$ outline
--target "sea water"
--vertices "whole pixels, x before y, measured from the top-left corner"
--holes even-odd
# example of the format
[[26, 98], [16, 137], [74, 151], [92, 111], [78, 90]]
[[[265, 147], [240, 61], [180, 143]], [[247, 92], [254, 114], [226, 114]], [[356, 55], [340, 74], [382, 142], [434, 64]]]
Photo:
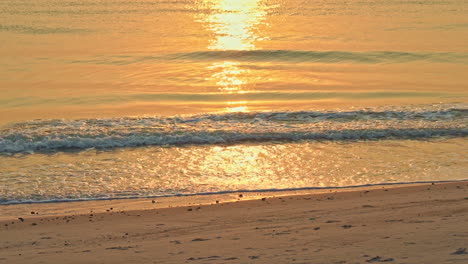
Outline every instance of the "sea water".
[[350, 186], [467, 179], [468, 119], [468, 0], [415, 1], [333, 0], [183, 0], [177, 1], [149, 0], [133, 1], [111, 0], [6, 0], [0, 2], [0, 204], [55, 201], [148, 197], [258, 190], [275, 190]]

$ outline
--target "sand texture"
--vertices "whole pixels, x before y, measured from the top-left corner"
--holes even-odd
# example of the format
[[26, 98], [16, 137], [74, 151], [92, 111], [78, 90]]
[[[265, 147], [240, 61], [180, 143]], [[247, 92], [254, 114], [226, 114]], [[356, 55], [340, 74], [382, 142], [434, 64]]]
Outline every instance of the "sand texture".
[[380, 187], [376, 189], [337, 192], [333, 189], [329, 193], [279, 197], [244, 201], [245, 197], [238, 202], [196, 206], [146, 210], [134, 210], [120, 211], [118, 207], [101, 212], [91, 212], [85, 215], [68, 215], [57, 217], [46, 217], [35, 215], [0, 222], [0, 263], [178, 263], [385, 263], [468, 263], [468, 182], [451, 183], [396, 187]]

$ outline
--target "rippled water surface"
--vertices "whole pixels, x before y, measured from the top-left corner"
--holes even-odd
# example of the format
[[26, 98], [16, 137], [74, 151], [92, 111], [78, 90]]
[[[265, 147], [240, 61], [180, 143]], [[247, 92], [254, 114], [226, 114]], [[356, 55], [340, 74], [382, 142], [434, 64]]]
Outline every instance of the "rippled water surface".
[[468, 99], [468, 0], [417, 1], [337, 0], [181, 0], [174, 1], [152, 0], [131, 1], [111, 0], [0, 0], [0, 203], [35, 201], [135, 197], [243, 190], [275, 189], [463, 179], [467, 170]]

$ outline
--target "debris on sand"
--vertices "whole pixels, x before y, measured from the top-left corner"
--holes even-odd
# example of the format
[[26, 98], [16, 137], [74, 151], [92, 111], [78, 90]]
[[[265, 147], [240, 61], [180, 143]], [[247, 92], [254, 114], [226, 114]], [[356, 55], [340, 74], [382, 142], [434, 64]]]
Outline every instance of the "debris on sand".
[[467, 249], [465, 248], [459, 248], [454, 252], [450, 254], [455, 255], [459, 255], [468, 254]]
[[379, 256], [377, 256], [368, 260], [365, 261], [369, 263], [376, 262], [391, 262], [395, 260], [392, 258], [387, 258], [385, 259]]

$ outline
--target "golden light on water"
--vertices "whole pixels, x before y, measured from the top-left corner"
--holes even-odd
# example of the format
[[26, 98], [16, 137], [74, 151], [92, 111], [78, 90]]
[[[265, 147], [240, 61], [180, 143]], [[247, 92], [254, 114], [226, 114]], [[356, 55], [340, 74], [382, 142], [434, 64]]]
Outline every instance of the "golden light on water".
[[218, 89], [222, 92], [231, 93], [235, 93], [241, 91], [243, 85], [247, 84], [248, 79], [244, 77], [248, 70], [240, 68], [238, 62], [225, 61], [223, 62], [219, 62], [215, 63], [208, 68], [215, 72], [210, 76], [216, 83], [218, 85]]
[[238, 101], [234, 102], [228, 102], [228, 107], [225, 108], [225, 111], [228, 112], [248, 112], [249, 110], [248, 111], [247, 101]]
[[[216, 146], [212, 147], [204, 153], [204, 160], [201, 165], [201, 169], [204, 173], [203, 182], [215, 185], [220, 181], [219, 177], [223, 177], [223, 184], [229, 185], [246, 187], [256, 185], [265, 180], [263, 176], [267, 176], [274, 172], [270, 169], [275, 165], [265, 158], [271, 155], [267, 148], [260, 146], [255, 146], [244, 145], [240, 146], [226, 146], [228, 147]], [[211, 175], [218, 175], [214, 177]]]
[[[255, 26], [261, 23], [266, 13], [266, 11], [262, 5], [263, 0], [207, 0], [212, 6], [213, 11], [209, 16], [204, 19], [207, 28], [212, 34], [212, 38], [210, 38], [208, 49], [219, 51], [235, 50], [237, 51], [254, 50], [258, 48], [254, 44], [261, 38]], [[235, 177], [241, 175], [249, 175], [254, 176], [249, 180], [255, 182], [260, 180], [253, 175], [261, 174], [260, 170], [268, 171], [264, 164], [259, 164], [259, 157], [265, 154], [261, 148], [251, 146], [249, 147], [244, 146], [240, 147], [214, 147], [205, 155], [205, 170], [209, 170], [212, 164], [221, 164], [223, 169], [222, 175], [228, 176], [225, 180], [234, 185], [244, 184], [248, 185], [247, 181], [241, 177]], [[250, 74], [250, 70], [241, 66], [240, 62], [230, 60], [226, 61], [215, 62], [208, 68], [212, 73], [209, 79], [217, 85], [219, 91], [226, 94], [226, 99], [231, 94], [246, 93], [246, 88], [252, 81]], [[227, 112], [248, 112], [248, 101], [228, 101], [224, 111]], [[214, 178], [212, 180], [216, 182], [220, 179]]]
[[208, 29], [214, 33], [214, 38], [210, 39], [210, 46], [207, 48], [214, 50], [251, 50], [256, 49], [255, 42], [258, 40], [263, 39], [255, 30], [255, 26], [260, 23], [261, 23], [266, 14], [265, 8], [262, 4], [263, 0], [208, 0], [214, 12], [205, 19], [208, 25]]
[[[255, 43], [259, 40], [267, 39], [260, 35], [256, 27], [258, 24], [262, 23], [267, 12], [266, 8], [263, 4], [264, 0], [205, 0], [213, 11], [210, 15], [202, 19], [207, 29], [213, 34], [209, 41], [208, 49], [220, 51], [238, 51], [253, 50], [257, 49]], [[250, 70], [241, 67], [240, 63], [235, 61], [230, 60], [228, 61], [216, 62], [207, 68], [213, 72], [209, 79], [217, 85], [220, 92], [228, 94], [239, 93], [245, 93], [245, 88], [251, 81], [249, 76]], [[244, 112], [248, 111], [247, 102], [242, 105], [238, 102], [228, 102], [229, 106], [224, 109], [228, 112]], [[237, 105], [232, 106], [233, 103]]]

